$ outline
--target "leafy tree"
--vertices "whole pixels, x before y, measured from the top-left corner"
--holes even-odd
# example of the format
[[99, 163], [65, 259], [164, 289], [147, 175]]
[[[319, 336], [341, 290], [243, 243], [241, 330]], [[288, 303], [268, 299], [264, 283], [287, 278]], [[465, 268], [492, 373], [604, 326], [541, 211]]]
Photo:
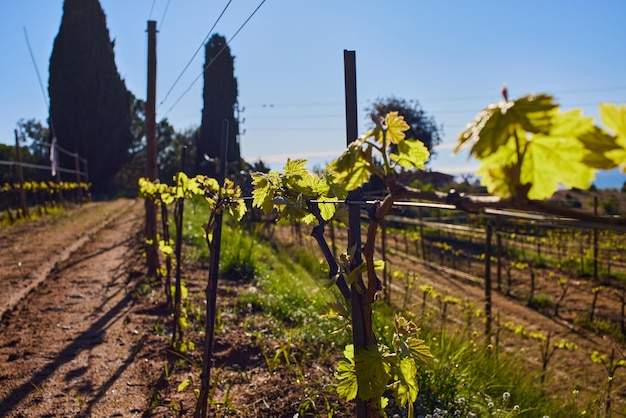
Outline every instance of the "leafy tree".
[[28, 146], [32, 155], [38, 157], [49, 157], [50, 130], [39, 121], [32, 119], [27, 120], [21, 119], [17, 122], [18, 128], [18, 133], [22, 140], [29, 143]]
[[159, 177], [162, 182], [170, 183], [174, 177], [174, 175], [182, 169], [182, 160], [183, 148], [187, 146], [186, 165], [187, 170], [195, 159], [193, 146], [199, 134], [199, 127], [190, 127], [182, 131], [174, 131], [169, 125], [166, 120], [162, 120], [157, 127], [157, 139], [159, 152], [158, 155]]
[[132, 97], [131, 114], [131, 127], [132, 141], [129, 150], [131, 156], [145, 149], [146, 144], [145, 131], [145, 108], [146, 104], [144, 100], [137, 98], [133, 95]]
[[[20, 142], [20, 155], [22, 163], [34, 164], [46, 166], [50, 166], [49, 151], [49, 129], [40, 122], [35, 119], [21, 119], [17, 123], [18, 138]], [[45, 181], [50, 179], [50, 171], [26, 167], [23, 167], [23, 174], [26, 181], [30, 180]], [[0, 160], [14, 161], [16, 157], [15, 145], [2, 145], [0, 148]], [[11, 182], [16, 180], [14, 167], [10, 166], [0, 166], [0, 177], [3, 182]]]
[[602, 203], [602, 208], [603, 206], [604, 212], [608, 215], [620, 215], [620, 202], [616, 195], [611, 195], [607, 200]]
[[[214, 34], [205, 46], [204, 88], [203, 95], [204, 104], [200, 134], [196, 143], [196, 170], [200, 173], [214, 175], [217, 161], [221, 154], [221, 142], [223, 121], [227, 120], [229, 124], [228, 151], [227, 156], [229, 172], [238, 172], [240, 168], [240, 150], [237, 138], [239, 126], [234, 114], [238, 96], [237, 82], [234, 76], [234, 67], [232, 55], [224, 37]], [[203, 156], [207, 155], [212, 162], [207, 161]]]
[[[190, 162], [194, 160], [193, 145], [198, 135], [199, 127], [191, 127], [181, 132], [177, 132], [167, 119], [163, 119], [157, 123], [156, 130], [157, 147], [158, 151], [157, 160], [159, 176], [159, 180], [164, 183], [171, 184], [174, 175], [182, 169], [182, 147], [187, 146], [187, 167], [191, 166]], [[131, 130], [133, 134], [133, 140], [129, 150], [131, 156], [116, 176], [115, 183], [118, 188], [128, 191], [136, 192], [139, 177], [145, 176], [146, 152], [146, 145], [144, 127], [145, 118], [144, 111], [144, 102], [140, 99], [135, 99], [132, 109], [132, 119]]]
[[406, 132], [406, 137], [420, 140], [426, 147], [429, 151], [431, 156], [435, 156], [434, 147], [442, 142], [442, 133], [443, 127], [437, 124], [434, 117], [427, 115], [417, 100], [412, 100], [408, 102], [404, 99], [400, 99], [393, 96], [385, 98], [379, 98], [366, 109], [368, 117], [378, 120], [390, 112], [396, 111], [400, 115], [404, 116], [404, 121], [408, 124], [409, 128]]
[[[65, 0], [60, 28], [54, 42], [49, 71], [50, 121], [60, 146], [72, 152], [77, 152], [88, 161], [89, 177], [95, 193], [113, 193], [113, 178], [128, 158], [128, 150], [132, 140], [130, 125], [132, 98], [116, 69], [113, 47], [106, 25], [106, 18], [98, 0]], [[73, 167], [72, 159], [61, 152], [61, 166]]]

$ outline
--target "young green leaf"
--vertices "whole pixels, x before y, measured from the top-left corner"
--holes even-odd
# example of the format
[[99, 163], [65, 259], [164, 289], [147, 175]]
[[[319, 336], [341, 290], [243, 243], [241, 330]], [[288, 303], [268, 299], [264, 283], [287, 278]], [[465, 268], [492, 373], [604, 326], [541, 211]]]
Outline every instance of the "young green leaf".
[[355, 358], [355, 364], [358, 387], [358, 397], [363, 400], [374, 399], [379, 399], [383, 394], [391, 377], [389, 365], [385, 362], [381, 353], [376, 345], [363, 348], [357, 348]]
[[357, 397], [358, 391], [358, 385], [354, 357], [354, 346], [352, 344], [345, 346], [344, 353], [344, 359], [339, 362], [337, 371], [334, 376], [339, 380], [337, 387], [337, 393], [342, 397], [349, 401], [353, 400]]
[[418, 140], [407, 139], [399, 142], [397, 148], [398, 150], [398, 154], [392, 153], [390, 155], [391, 159], [396, 162], [401, 166], [405, 168], [414, 168], [423, 169], [425, 164], [429, 157], [430, 153], [423, 143]]
[[405, 139], [405, 133], [410, 127], [405, 121], [403, 116], [399, 116], [399, 112], [393, 111], [386, 114], [382, 122], [382, 126], [377, 128], [373, 133], [377, 141], [382, 144], [382, 139], [383, 131], [385, 131], [386, 139], [386, 145], [394, 144], [398, 144]]
[[367, 146], [363, 149], [364, 140], [357, 140], [351, 144], [343, 154], [336, 160], [331, 163], [331, 172], [333, 176], [333, 182], [343, 184], [346, 190], [354, 190], [361, 186], [368, 181], [373, 171], [372, 164], [372, 150], [371, 146]]
[[623, 173], [626, 173], [626, 105], [622, 104], [619, 107], [614, 104], [600, 103], [600, 116], [602, 123], [616, 135], [616, 144], [620, 147], [605, 154], [614, 162], [615, 166], [621, 166]]
[[411, 357], [401, 359], [400, 366], [396, 369], [394, 377], [397, 382], [394, 388], [394, 397], [399, 406], [403, 406], [408, 405], [408, 417], [413, 418], [413, 404], [417, 398], [418, 394], [418, 386], [416, 378], [417, 372], [417, 368], [415, 362]]
[[455, 149], [456, 153], [469, 144], [471, 145], [470, 154], [479, 159], [489, 156], [508, 143], [515, 140], [513, 133], [520, 129], [530, 133], [547, 134], [550, 128], [553, 111], [558, 108], [551, 96], [544, 94], [524, 96], [513, 101], [500, 102], [489, 106], [482, 111], [478, 115], [461, 133], [458, 138], [459, 143]]

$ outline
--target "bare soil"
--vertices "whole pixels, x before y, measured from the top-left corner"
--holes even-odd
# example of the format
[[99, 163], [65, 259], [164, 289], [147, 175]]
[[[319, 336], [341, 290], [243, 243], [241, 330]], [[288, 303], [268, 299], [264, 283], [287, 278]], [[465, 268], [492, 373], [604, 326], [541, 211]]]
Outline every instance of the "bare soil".
[[154, 366], [153, 353], [158, 347], [148, 330], [147, 316], [134, 313], [139, 309], [135, 295], [142, 278], [142, 261], [137, 238], [141, 223], [141, 204], [134, 200], [119, 200], [111, 202], [88, 204], [80, 208], [68, 211], [60, 217], [27, 222], [2, 231], [4, 242], [12, 245], [3, 250], [0, 263], [5, 267], [2, 275], [3, 297], [8, 300], [0, 328], [0, 415], [10, 417], [131, 416], [144, 412], [152, 394], [152, 388], [159, 376], [159, 368]]

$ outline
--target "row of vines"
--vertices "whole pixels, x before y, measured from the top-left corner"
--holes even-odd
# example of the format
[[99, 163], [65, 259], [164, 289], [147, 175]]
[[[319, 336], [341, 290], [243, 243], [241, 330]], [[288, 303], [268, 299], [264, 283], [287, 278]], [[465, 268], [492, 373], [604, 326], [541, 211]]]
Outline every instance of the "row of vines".
[[[196, 409], [196, 417], [206, 417], [217, 285], [221, 216], [227, 213], [239, 222], [249, 210], [259, 210], [279, 221], [307, 224], [328, 266], [328, 278], [342, 293], [345, 312], [349, 312], [353, 343], [344, 349], [344, 359], [337, 365], [337, 391], [344, 398], [355, 401], [355, 416], [376, 417], [383, 415], [391, 397], [395, 404], [406, 408], [409, 417], [414, 416], [414, 405], [419, 392], [416, 369], [431, 357], [427, 343], [420, 338], [418, 325], [402, 316], [395, 317], [393, 338], [382, 342], [373, 331], [374, 307], [390, 284], [385, 277], [386, 262], [377, 258], [378, 233], [399, 202], [426, 201], [440, 203], [468, 213], [479, 214], [486, 211], [514, 208], [573, 218], [602, 225], [624, 226], [624, 219], [593, 216], [549, 206], [543, 200], [551, 196], [560, 185], [588, 189], [595, 170], [612, 168], [626, 162], [626, 106], [601, 105], [601, 121], [615, 133], [608, 133], [578, 111], [561, 112], [549, 95], [532, 95], [509, 101], [505, 94], [504, 100], [483, 110], [459, 137], [460, 146], [471, 145], [471, 154], [484, 163], [479, 172], [492, 196], [467, 196], [456, 193], [427, 192], [411, 188], [397, 181], [397, 173], [402, 170], [423, 169], [430, 153], [419, 140], [404, 137], [408, 126], [397, 112], [391, 112], [377, 122], [375, 128], [349, 144], [345, 152], [321, 174], [314, 174], [305, 169], [305, 160], [289, 160], [282, 172], [256, 173], [252, 176], [253, 196], [242, 196], [240, 187], [227, 179], [218, 180], [203, 176], [189, 178], [183, 173], [176, 174], [174, 187], [141, 180], [141, 194], [161, 206], [163, 225], [159, 246], [166, 261], [165, 282], [174, 319], [173, 348], [182, 352], [189, 347], [184, 338], [186, 314], [182, 300], [186, 291], [180, 282], [182, 219], [184, 200], [200, 195], [206, 203], [207, 221], [202, 229], [211, 255], [206, 295], [207, 314], [202, 374]], [[336, 257], [326, 239], [327, 225], [335, 219], [347, 226], [348, 242], [346, 251]], [[365, 201], [359, 190], [374, 175], [385, 183], [388, 195], [374, 202]], [[453, 247], [444, 239], [431, 239], [427, 251], [422, 230], [422, 259], [433, 259], [433, 248], [438, 248], [441, 265]], [[574, 349], [565, 342], [554, 345], [549, 335], [541, 337], [544, 368], [557, 348]], [[497, 258], [496, 263], [505, 268], [519, 258], [514, 245], [500, 242], [497, 252], [510, 254], [508, 258]], [[485, 280], [491, 275], [491, 229], [489, 225], [487, 233]], [[175, 238], [169, 239], [167, 205], [174, 204]], [[488, 325], [493, 320], [488, 296], [485, 311]], [[365, 231], [361, 233], [360, 218], [363, 207], [367, 220]], [[609, 366], [623, 365], [624, 359], [616, 360], [613, 352]], [[170, 284], [171, 261], [175, 267], [175, 284]], [[507, 230], [498, 228], [499, 241], [505, 241]], [[545, 262], [553, 256], [544, 251], [537, 259]], [[524, 243], [521, 247], [529, 254], [534, 243]], [[569, 281], [558, 278], [558, 285], [565, 289]], [[491, 284], [486, 281], [485, 292], [491, 292]], [[566, 293], [564, 289], [556, 305], [562, 302]], [[487, 338], [491, 342], [493, 334], [488, 327]], [[512, 281], [508, 281], [508, 293], [512, 294]], [[465, 263], [472, 265], [472, 257], [466, 257]], [[498, 280], [498, 290], [503, 291], [504, 285]], [[598, 353], [597, 360], [604, 361], [605, 357]], [[148, 242], [147, 246], [156, 246], [158, 242]]]
[[47, 214], [50, 210], [69, 202], [76, 203], [80, 203], [89, 198], [90, 194], [90, 184], [82, 182], [30, 181], [18, 183], [5, 183], [1, 185], [0, 192], [0, 223], [12, 224], [19, 219], [26, 219], [30, 217], [34, 214], [41, 215]]

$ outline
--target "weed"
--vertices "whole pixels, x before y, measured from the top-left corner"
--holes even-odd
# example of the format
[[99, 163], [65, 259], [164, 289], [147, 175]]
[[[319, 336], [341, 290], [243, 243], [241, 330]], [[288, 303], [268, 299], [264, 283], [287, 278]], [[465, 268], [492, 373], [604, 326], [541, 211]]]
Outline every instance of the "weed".
[[153, 327], [153, 332], [154, 330], [155, 335], [162, 336], [165, 334], [165, 329], [160, 319], [157, 319]]
[[528, 306], [538, 310], [550, 308], [552, 305], [552, 296], [544, 293], [540, 293], [532, 297], [528, 303]]

